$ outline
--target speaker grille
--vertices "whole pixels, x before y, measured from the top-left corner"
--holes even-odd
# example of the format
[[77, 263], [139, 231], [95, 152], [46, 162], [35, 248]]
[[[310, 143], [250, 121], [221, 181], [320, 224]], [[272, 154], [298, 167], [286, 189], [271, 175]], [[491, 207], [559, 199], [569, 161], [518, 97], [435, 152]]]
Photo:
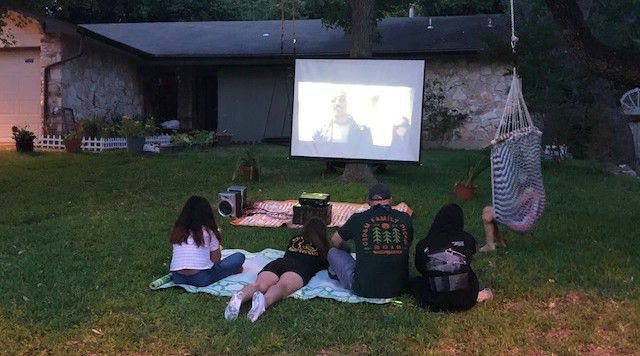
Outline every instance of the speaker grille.
[[231, 216], [233, 213], [233, 207], [231, 203], [229, 201], [223, 200], [224, 201], [220, 201], [218, 207], [219, 214], [225, 217]]

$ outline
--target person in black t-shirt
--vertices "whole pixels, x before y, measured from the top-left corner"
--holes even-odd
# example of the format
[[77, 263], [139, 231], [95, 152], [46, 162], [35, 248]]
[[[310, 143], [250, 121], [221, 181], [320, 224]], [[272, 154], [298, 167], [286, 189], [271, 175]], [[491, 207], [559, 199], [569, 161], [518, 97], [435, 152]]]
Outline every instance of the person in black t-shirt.
[[464, 217], [462, 209], [457, 204], [449, 204], [439, 210], [426, 237], [418, 242], [416, 247], [415, 266], [422, 275], [411, 280], [411, 287], [412, 293], [421, 307], [437, 311], [445, 310], [452, 311], [471, 309], [477, 302], [491, 299], [492, 295], [489, 289], [479, 291], [479, 284], [477, 276], [471, 268], [471, 263], [473, 256], [476, 252], [476, 243], [475, 238], [464, 230]]
[[[358, 296], [374, 298], [388, 298], [395, 297], [405, 292], [408, 282], [408, 256], [413, 237], [412, 219], [408, 214], [391, 208], [391, 194], [387, 186], [379, 183], [370, 188], [368, 202], [371, 207], [366, 211], [352, 215], [344, 225], [332, 237], [333, 248], [328, 252], [329, 272], [330, 276], [335, 277], [344, 288], [352, 290]], [[356, 259], [354, 260], [343, 241], [353, 239], [356, 250]]]
[[327, 225], [318, 218], [311, 218], [304, 226], [301, 235], [294, 236], [290, 241], [284, 256], [268, 263], [259, 273], [255, 282], [246, 286], [232, 297], [225, 310], [224, 314], [226, 320], [235, 320], [238, 316], [241, 304], [252, 297], [252, 307], [247, 316], [254, 323], [263, 312], [271, 305], [293, 293], [307, 284], [316, 273], [328, 266], [326, 258], [329, 247], [327, 239]]

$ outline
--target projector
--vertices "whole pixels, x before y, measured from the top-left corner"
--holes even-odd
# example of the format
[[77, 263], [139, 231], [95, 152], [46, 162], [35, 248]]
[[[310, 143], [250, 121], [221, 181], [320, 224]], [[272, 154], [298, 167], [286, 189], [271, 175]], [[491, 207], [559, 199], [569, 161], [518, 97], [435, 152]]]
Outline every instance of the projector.
[[246, 192], [247, 188], [243, 186], [233, 186], [228, 188], [226, 192], [221, 192], [217, 195], [219, 196], [218, 211], [221, 216], [229, 218], [237, 218], [241, 216], [244, 207], [246, 203]]

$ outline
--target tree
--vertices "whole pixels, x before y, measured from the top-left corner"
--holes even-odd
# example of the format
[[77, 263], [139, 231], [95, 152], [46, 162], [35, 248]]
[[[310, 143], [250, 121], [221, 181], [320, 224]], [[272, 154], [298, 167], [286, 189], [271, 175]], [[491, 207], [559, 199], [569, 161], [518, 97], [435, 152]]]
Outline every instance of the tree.
[[[617, 48], [604, 43], [593, 35], [582, 11], [575, 0], [544, 0], [554, 19], [560, 28], [568, 50], [579, 63], [592, 73], [606, 79], [633, 86], [640, 86], [640, 67], [637, 62], [640, 57], [640, 51], [632, 48]], [[619, 13], [619, 17], [623, 17], [624, 13]]]
[[[374, 14], [375, 0], [349, 0], [349, 4], [351, 9], [350, 44], [350, 57], [355, 58], [369, 58], [372, 54], [372, 49], [374, 30], [376, 24]], [[369, 165], [360, 163], [348, 163], [340, 180], [351, 182], [363, 182], [371, 184], [377, 181]]]

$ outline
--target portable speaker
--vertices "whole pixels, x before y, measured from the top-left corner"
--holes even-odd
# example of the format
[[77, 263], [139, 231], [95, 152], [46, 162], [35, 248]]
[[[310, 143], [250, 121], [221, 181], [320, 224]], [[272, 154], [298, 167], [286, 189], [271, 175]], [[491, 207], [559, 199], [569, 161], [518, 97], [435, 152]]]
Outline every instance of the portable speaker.
[[241, 193], [237, 191], [228, 191], [226, 192], [220, 192], [219, 195], [218, 211], [221, 216], [225, 217], [236, 218], [240, 216], [242, 211]]
[[231, 187], [227, 188], [227, 192], [239, 192], [241, 196], [241, 203], [239, 206], [240, 209], [244, 208], [247, 204], [246, 195], [247, 191], [247, 187], [245, 186], [229, 186]]

